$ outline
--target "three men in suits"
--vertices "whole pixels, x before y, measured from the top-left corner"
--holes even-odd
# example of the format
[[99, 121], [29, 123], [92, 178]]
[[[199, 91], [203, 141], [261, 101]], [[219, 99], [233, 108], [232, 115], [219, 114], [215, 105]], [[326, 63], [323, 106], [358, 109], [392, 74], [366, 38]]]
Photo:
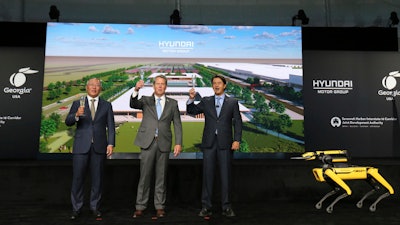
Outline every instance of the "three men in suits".
[[154, 93], [150, 96], [143, 96], [139, 99], [138, 92], [145, 85], [143, 80], [138, 81], [135, 87], [130, 100], [130, 108], [142, 109], [143, 117], [134, 144], [141, 148], [140, 159], [140, 177], [138, 185], [136, 201], [136, 209], [133, 216], [135, 218], [142, 216], [148, 205], [151, 180], [154, 170], [155, 174], [154, 205], [157, 212], [156, 217], [165, 217], [165, 210], [167, 183], [167, 172], [169, 157], [172, 145], [172, 140], [171, 123], [173, 123], [175, 138], [173, 151], [175, 156], [179, 155], [182, 149], [182, 125], [177, 101], [171, 98], [166, 97], [165, 93], [167, 86], [167, 78], [162, 75], [155, 77], [153, 83]]
[[239, 105], [237, 100], [226, 95], [225, 96], [226, 80], [222, 75], [215, 75], [212, 79], [212, 86], [215, 96], [203, 97], [198, 104], [194, 103], [196, 93], [193, 87], [189, 92], [189, 99], [187, 103], [187, 114], [195, 115], [203, 113], [205, 118], [205, 124], [203, 132], [201, 147], [203, 154], [203, 165], [202, 196], [201, 198], [202, 208], [198, 216], [204, 217], [212, 216], [212, 195], [214, 176], [217, 162], [218, 162], [221, 181], [221, 194], [222, 214], [228, 217], [233, 217], [235, 214], [231, 206], [231, 163], [233, 156], [233, 150], [239, 150], [242, 133], [242, 121], [239, 109]]
[[76, 219], [80, 214], [82, 210], [84, 198], [84, 187], [86, 172], [89, 168], [91, 178], [90, 209], [97, 219], [101, 218], [100, 206], [102, 197], [103, 180], [104, 172], [104, 164], [107, 156], [111, 156], [115, 143], [115, 127], [113, 110], [111, 103], [99, 97], [102, 88], [100, 79], [93, 78], [87, 81], [86, 90], [87, 96], [79, 100], [73, 102], [69, 112], [64, 122], [68, 126], [76, 125], [72, 154], [73, 172], [71, 193], [72, 211], [71, 219]]

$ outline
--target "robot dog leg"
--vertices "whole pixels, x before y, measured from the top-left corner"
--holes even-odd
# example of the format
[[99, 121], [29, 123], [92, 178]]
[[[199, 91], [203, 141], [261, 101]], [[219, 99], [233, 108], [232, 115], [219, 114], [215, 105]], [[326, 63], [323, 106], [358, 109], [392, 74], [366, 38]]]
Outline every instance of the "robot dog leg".
[[314, 168], [313, 172], [317, 181], [322, 182], [326, 182], [332, 186], [333, 190], [327, 193], [315, 206], [317, 209], [321, 209], [323, 201], [324, 201], [329, 197], [336, 194], [337, 193], [342, 190], [346, 191], [342, 194], [336, 197], [334, 201], [326, 208], [327, 213], [332, 213], [334, 205], [340, 200], [352, 194], [352, 192], [350, 188], [335, 172], [332, 168], [325, 169], [319, 168]]
[[350, 188], [343, 180], [365, 180], [374, 188], [364, 195], [361, 200], [357, 203], [357, 207], [361, 208], [365, 199], [379, 190], [383, 187], [387, 190], [385, 193], [381, 194], [369, 208], [372, 213], [376, 210], [376, 205], [383, 199], [395, 193], [392, 187], [378, 172], [378, 168], [370, 167], [353, 166], [348, 164], [347, 150], [323, 150], [325, 151], [307, 152], [300, 157], [292, 157], [292, 159], [299, 159], [312, 160], [319, 159], [324, 163], [322, 168], [314, 168], [313, 173], [316, 180], [320, 182], [325, 182], [332, 186], [333, 190], [327, 193], [315, 206], [318, 210], [322, 208], [322, 204], [326, 199], [340, 191], [345, 191], [336, 198], [326, 209], [327, 213], [332, 213], [334, 205], [340, 200], [352, 194], [352, 190]]
[[378, 169], [371, 167], [367, 169], [367, 177], [368, 175], [367, 181], [373, 188], [372, 190], [365, 194], [357, 204], [357, 208], [362, 208], [363, 204], [363, 201], [369, 196], [373, 194], [381, 188], [380, 185], [381, 185], [386, 188], [387, 192], [381, 194], [369, 208], [370, 211], [372, 212], [376, 211], [376, 205], [383, 199], [395, 193], [391, 185], [378, 173]]

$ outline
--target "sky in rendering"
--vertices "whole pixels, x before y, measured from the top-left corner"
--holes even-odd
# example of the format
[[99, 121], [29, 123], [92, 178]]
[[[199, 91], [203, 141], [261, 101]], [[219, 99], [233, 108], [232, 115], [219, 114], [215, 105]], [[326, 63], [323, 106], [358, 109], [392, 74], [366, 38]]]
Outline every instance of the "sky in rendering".
[[46, 43], [46, 56], [105, 57], [133, 57], [166, 58], [211, 58], [278, 59], [302, 59], [301, 27], [293, 26], [217, 26], [195, 25], [154, 25], [120, 24], [78, 23], [48, 23]]

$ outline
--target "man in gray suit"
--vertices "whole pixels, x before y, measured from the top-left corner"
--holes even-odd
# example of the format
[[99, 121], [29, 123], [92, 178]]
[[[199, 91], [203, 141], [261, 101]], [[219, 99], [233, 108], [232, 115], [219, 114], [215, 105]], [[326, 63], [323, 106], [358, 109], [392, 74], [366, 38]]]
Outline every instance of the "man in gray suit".
[[230, 194], [231, 196], [231, 163], [233, 156], [233, 150], [239, 150], [242, 133], [242, 121], [239, 109], [239, 105], [237, 100], [225, 95], [226, 83], [226, 79], [221, 75], [215, 75], [212, 79], [212, 86], [215, 96], [205, 97], [197, 104], [193, 103], [196, 95], [194, 88], [189, 90], [189, 99], [187, 103], [187, 114], [195, 115], [203, 113], [205, 118], [205, 123], [201, 146], [203, 153], [203, 174], [202, 195], [201, 199], [202, 205], [202, 209], [198, 215], [202, 217], [208, 217], [212, 215], [212, 194], [215, 169], [218, 161], [221, 183], [221, 195], [222, 213], [224, 216], [231, 217], [236, 216], [231, 207]]
[[101, 212], [99, 211], [102, 195], [104, 168], [106, 156], [111, 156], [115, 143], [115, 129], [113, 109], [111, 103], [99, 97], [101, 90], [101, 82], [98, 78], [93, 78], [88, 81], [86, 86], [87, 96], [83, 96], [80, 100], [74, 101], [65, 120], [66, 126], [71, 126], [76, 125], [72, 155], [73, 171], [72, 185], [71, 192], [72, 211], [71, 219], [76, 219], [80, 214], [82, 209], [84, 197], [84, 186], [86, 174], [86, 170], [90, 168], [91, 182], [90, 209], [97, 219], [101, 219]]
[[154, 93], [150, 96], [142, 96], [139, 100], [138, 95], [139, 90], [145, 85], [143, 80], [138, 81], [135, 87], [130, 100], [130, 107], [143, 110], [143, 117], [134, 144], [141, 148], [140, 159], [140, 176], [137, 193], [136, 202], [136, 209], [133, 216], [135, 218], [142, 216], [148, 204], [150, 189], [150, 184], [154, 169], [155, 172], [154, 206], [156, 210], [156, 217], [165, 217], [165, 211], [168, 162], [172, 144], [172, 140], [171, 123], [173, 123], [175, 136], [174, 157], [178, 156], [182, 149], [182, 125], [177, 101], [171, 98], [166, 97], [165, 93], [167, 86], [167, 78], [162, 75], [155, 77], [153, 83]]

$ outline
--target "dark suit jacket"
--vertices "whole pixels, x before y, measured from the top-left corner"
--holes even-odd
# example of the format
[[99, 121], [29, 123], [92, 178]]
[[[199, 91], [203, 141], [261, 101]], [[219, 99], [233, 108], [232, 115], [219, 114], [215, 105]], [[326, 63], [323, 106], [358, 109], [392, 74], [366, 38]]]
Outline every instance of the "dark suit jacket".
[[237, 100], [229, 97], [225, 95], [224, 101], [218, 118], [215, 105], [215, 96], [205, 97], [201, 99], [201, 100], [197, 105], [193, 103], [187, 105], [187, 113], [189, 114], [196, 115], [204, 112], [205, 120], [205, 124], [203, 133], [201, 148], [210, 148], [215, 140], [214, 139], [216, 136], [214, 131], [218, 130], [218, 134], [217, 136], [220, 149], [230, 149], [233, 141], [241, 141], [242, 131], [242, 121], [239, 109], [239, 105]]
[[76, 130], [74, 138], [73, 150], [73, 154], [80, 154], [89, 152], [93, 137], [93, 143], [94, 149], [97, 153], [106, 154], [107, 145], [111, 145], [115, 146], [115, 131], [114, 116], [112, 107], [111, 103], [100, 98], [99, 99], [98, 106], [96, 112], [94, 121], [92, 121], [88, 101], [86, 97], [85, 108], [85, 117], [80, 117], [77, 122], [75, 118], [75, 114], [79, 106], [79, 100], [73, 102], [69, 113], [66, 118], [65, 122], [67, 126], [72, 126], [76, 123]]
[[157, 115], [155, 103], [155, 99], [154, 95], [150, 96], [143, 96], [138, 100], [138, 94], [135, 98], [131, 97], [130, 102], [130, 107], [132, 108], [141, 109], [143, 112], [143, 116], [142, 121], [137, 134], [134, 144], [144, 149], [149, 148], [154, 139], [156, 129], [158, 128], [158, 141], [159, 147], [162, 152], [171, 152], [172, 140], [171, 122], [173, 122], [175, 137], [175, 145], [182, 145], [182, 127], [179, 109], [177, 101], [173, 99], [166, 97], [166, 101], [160, 120], [158, 120]]

